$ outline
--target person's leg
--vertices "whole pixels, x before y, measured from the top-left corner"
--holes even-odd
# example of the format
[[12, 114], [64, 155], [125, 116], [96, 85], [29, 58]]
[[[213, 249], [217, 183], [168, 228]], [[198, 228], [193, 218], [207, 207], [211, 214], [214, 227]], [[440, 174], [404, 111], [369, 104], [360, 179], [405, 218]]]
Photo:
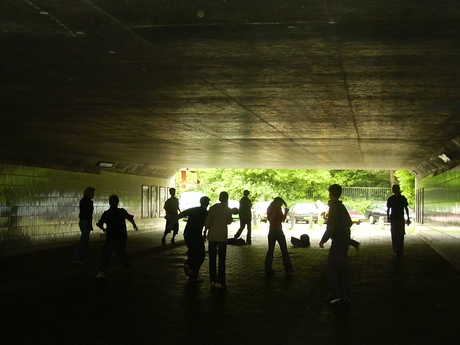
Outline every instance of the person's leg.
[[168, 220], [166, 220], [165, 229], [163, 236], [161, 240], [163, 245], [167, 244], [166, 243], [166, 239], [167, 235], [171, 232], [171, 228], [170, 221]]
[[90, 222], [84, 220], [80, 220], [79, 225], [79, 229], [80, 227], [81, 234], [77, 248], [74, 257], [74, 261], [77, 262], [85, 262], [85, 253], [87, 246], [89, 242], [90, 234], [91, 230], [91, 226]]
[[209, 258], [209, 271], [210, 279], [211, 283], [217, 283], [217, 242], [209, 242], [208, 246]]
[[347, 261], [347, 254], [349, 245], [349, 241], [333, 241], [330, 250], [327, 264], [328, 278], [330, 285], [331, 295], [331, 299], [349, 299], [348, 286]]
[[274, 272], [272, 268], [273, 259], [273, 255], [275, 246], [276, 239], [274, 234], [273, 231], [269, 231], [268, 238], [268, 248], [265, 260], [265, 272], [266, 274], [270, 274]]
[[288, 252], [286, 240], [283, 231], [279, 231], [281, 232], [277, 235], [277, 240], [279, 244], [282, 255], [283, 263], [286, 274], [287, 273], [293, 272], [293, 269], [289, 254]]
[[205, 252], [204, 243], [200, 235], [187, 235], [185, 240], [188, 247], [188, 258], [187, 263], [190, 269], [190, 273], [189, 278], [192, 280], [196, 280], [199, 275], [199, 271], [204, 261], [205, 257]]
[[394, 252], [398, 255], [402, 255], [403, 254], [404, 246], [405, 224], [404, 220], [400, 221], [393, 221], [391, 225], [392, 240]]
[[246, 219], [247, 233], [247, 235], [246, 240], [247, 244], [252, 244], [252, 239], [251, 235], [252, 231], [251, 223], [251, 219]]
[[172, 226], [173, 233], [171, 241], [172, 244], [175, 244], [175, 238], [178, 233], [179, 229], [179, 222], [177, 221], [172, 221], [171, 224], [172, 222], [171, 226]]
[[218, 264], [218, 283], [222, 286], [226, 286], [226, 262], [227, 246], [227, 242], [217, 242], [218, 254], [219, 263]]
[[350, 239], [349, 245], [353, 247], [358, 251], [359, 250], [360, 242], [356, 241], [357, 240]]
[[117, 240], [115, 243], [115, 251], [117, 255], [122, 263], [124, 268], [127, 270], [131, 270], [132, 267], [128, 260], [126, 253], [126, 246], [127, 240]]
[[245, 224], [243, 219], [240, 218], [240, 226], [237, 232], [234, 236], [235, 239], [238, 239], [239, 238], [241, 234], [244, 229]]
[[115, 241], [111, 240], [110, 242], [106, 240], [105, 244], [104, 244], [102, 252], [100, 268], [100, 272], [106, 273], [108, 269], [111, 254], [115, 246]]

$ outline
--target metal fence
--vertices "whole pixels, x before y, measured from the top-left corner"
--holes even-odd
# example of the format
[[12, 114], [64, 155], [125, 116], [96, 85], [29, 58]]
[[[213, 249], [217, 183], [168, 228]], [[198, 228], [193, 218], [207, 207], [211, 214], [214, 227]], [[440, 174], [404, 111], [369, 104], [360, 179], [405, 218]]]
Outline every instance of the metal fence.
[[367, 200], [371, 201], [374, 200], [386, 200], [392, 195], [391, 188], [381, 187], [343, 187], [342, 192], [342, 196], [352, 199]]

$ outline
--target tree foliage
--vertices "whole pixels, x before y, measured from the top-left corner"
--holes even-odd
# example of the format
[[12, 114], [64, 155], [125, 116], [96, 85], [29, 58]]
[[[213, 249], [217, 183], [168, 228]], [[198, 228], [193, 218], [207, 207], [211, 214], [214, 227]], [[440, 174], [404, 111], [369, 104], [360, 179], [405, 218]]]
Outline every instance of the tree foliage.
[[[388, 171], [346, 170], [319, 170], [257, 169], [199, 169], [192, 172], [188, 171], [185, 190], [189, 191], [193, 190], [202, 192], [209, 196], [212, 201], [217, 200], [219, 193], [224, 190], [228, 192], [231, 199], [239, 200], [244, 189], [250, 190], [252, 201], [270, 201], [277, 196], [283, 197], [288, 203], [320, 200], [327, 201], [328, 197], [327, 189], [330, 184], [337, 183], [343, 186], [354, 187], [390, 187], [390, 175]], [[181, 185], [180, 173], [176, 177], [177, 186]], [[401, 178], [406, 175], [401, 173]]]

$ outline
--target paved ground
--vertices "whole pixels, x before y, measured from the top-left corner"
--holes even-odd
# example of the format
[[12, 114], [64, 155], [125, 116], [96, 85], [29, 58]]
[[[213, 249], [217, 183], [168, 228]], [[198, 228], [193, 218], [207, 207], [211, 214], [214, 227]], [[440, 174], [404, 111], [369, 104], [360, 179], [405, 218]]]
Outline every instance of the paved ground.
[[[208, 282], [207, 259], [202, 269], [203, 283], [188, 284], [182, 268], [186, 251], [180, 234], [176, 245], [160, 245], [161, 230], [131, 235], [128, 241], [128, 255], [135, 269], [131, 275], [125, 274], [114, 255], [108, 276], [104, 279], [95, 279], [102, 242], [90, 242], [89, 253], [92, 260], [84, 265], [71, 264], [74, 246], [0, 258], [2, 273], [1, 290], [1, 344], [79, 344], [142, 345], [146, 344], [175, 345], [218, 345], [389, 344], [457, 344], [460, 337], [460, 275], [413, 232], [407, 235], [405, 256], [399, 259], [392, 254], [389, 232], [377, 226], [363, 225], [353, 227], [352, 236], [362, 243], [359, 253], [351, 248], [349, 253], [351, 301], [350, 306], [331, 306], [325, 303], [329, 291], [324, 271], [329, 248], [320, 249], [317, 245], [324, 228], [298, 225], [295, 230], [285, 230], [288, 240], [291, 235], [309, 234], [312, 241], [311, 248], [289, 248], [295, 271], [291, 276], [283, 273], [279, 248], [275, 253], [275, 275], [268, 277], [264, 276], [263, 263], [267, 247], [265, 226], [254, 232], [253, 244], [249, 246], [228, 246], [228, 290], [212, 289]], [[237, 231], [233, 225], [230, 235]]]

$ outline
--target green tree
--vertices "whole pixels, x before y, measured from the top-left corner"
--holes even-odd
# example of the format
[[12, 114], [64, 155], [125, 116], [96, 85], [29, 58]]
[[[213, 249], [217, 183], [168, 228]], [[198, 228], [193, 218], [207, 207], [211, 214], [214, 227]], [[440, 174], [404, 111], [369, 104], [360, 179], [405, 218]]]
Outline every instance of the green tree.
[[395, 175], [402, 191], [402, 193], [407, 199], [411, 208], [414, 208], [415, 198], [415, 179], [414, 177], [409, 171], [405, 170], [397, 170], [396, 172], [395, 170]]

